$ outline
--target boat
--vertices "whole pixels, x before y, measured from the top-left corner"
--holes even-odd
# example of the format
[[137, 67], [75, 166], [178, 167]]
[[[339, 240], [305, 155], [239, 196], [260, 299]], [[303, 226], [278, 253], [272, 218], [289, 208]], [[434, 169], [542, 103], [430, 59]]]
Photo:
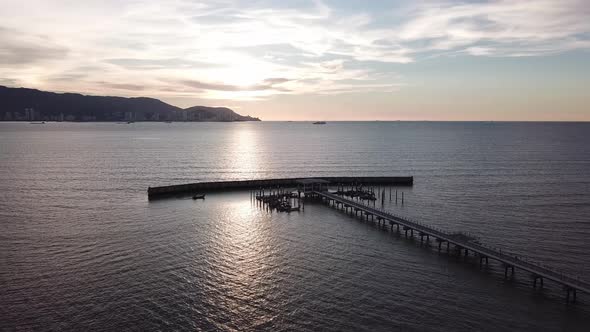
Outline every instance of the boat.
[[42, 122], [30, 122], [30, 124], [45, 124], [45, 121], [40, 121]]
[[194, 200], [201, 199], [205, 199], [205, 194], [196, 194], [194, 195], [193, 195], [192, 199]]
[[327, 123], [324, 121], [316, 121], [318, 122], [313, 122], [314, 125], [324, 125]]

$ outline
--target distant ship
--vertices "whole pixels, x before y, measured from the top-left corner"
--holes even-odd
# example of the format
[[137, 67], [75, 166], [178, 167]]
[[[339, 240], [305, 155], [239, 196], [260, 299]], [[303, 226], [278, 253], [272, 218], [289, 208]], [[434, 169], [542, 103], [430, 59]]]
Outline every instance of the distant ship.
[[318, 125], [324, 125], [327, 123], [324, 121], [316, 121], [318, 122], [313, 122], [313, 124]]

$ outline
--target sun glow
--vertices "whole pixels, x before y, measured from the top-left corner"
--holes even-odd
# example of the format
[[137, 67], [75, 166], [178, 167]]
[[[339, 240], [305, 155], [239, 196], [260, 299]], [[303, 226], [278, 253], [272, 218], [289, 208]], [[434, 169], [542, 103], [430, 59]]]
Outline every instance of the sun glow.
[[235, 171], [236, 175], [241, 178], [258, 178], [257, 174], [263, 173], [265, 171], [264, 166], [260, 164], [259, 156], [258, 132], [251, 127], [257, 124], [247, 123], [235, 124], [236, 128], [233, 134], [233, 145], [230, 153], [232, 154], [235, 164], [231, 166]]

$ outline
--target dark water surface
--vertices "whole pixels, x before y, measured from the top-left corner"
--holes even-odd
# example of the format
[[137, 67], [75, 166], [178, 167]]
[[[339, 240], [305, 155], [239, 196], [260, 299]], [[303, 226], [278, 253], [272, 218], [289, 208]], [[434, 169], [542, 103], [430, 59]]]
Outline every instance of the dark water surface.
[[413, 188], [396, 188], [406, 196], [404, 206], [386, 200], [386, 209], [451, 231], [462, 230], [479, 236], [483, 243], [512, 251], [587, 280], [590, 270], [590, 123], [436, 123], [374, 122], [370, 123], [330, 123], [322, 127], [304, 123], [136, 123], [131, 125], [108, 123], [50, 123], [43, 125], [0, 122], [0, 330], [302, 330], [367, 331], [392, 330], [587, 330], [590, 325], [590, 294], [578, 294], [578, 305], [565, 305], [562, 287], [546, 280], [545, 289], [533, 291], [530, 275], [517, 269], [514, 281], [504, 281], [502, 266], [494, 263], [481, 270], [476, 258], [466, 260], [442, 253], [320, 205], [308, 204], [302, 213], [271, 214], [252, 205], [249, 192], [210, 193], [204, 202], [184, 199], [147, 200], [146, 187], [199, 181], [303, 176], [414, 175]]

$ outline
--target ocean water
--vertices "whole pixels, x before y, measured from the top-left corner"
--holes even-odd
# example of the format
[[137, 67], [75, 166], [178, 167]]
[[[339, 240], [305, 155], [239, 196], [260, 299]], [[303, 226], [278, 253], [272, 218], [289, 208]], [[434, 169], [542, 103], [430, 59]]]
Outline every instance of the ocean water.
[[547, 280], [543, 289], [533, 289], [531, 275], [517, 269], [513, 280], [504, 280], [502, 266], [493, 262], [481, 269], [476, 258], [461, 258], [389, 232], [322, 205], [308, 203], [300, 213], [270, 213], [252, 202], [248, 191], [208, 193], [204, 202], [184, 197], [148, 201], [146, 187], [201, 181], [309, 176], [414, 176], [414, 187], [381, 188], [404, 193], [404, 205], [386, 196], [385, 209], [451, 231], [464, 231], [478, 236], [481, 242], [516, 253], [589, 281], [590, 269], [590, 123], [333, 122], [323, 126], [295, 122], [257, 123], [48, 123], [42, 126], [25, 123], [0, 123], [0, 330], [113, 330], [296, 331], [485, 330], [587, 330], [590, 325], [590, 294], [578, 293], [578, 303], [567, 305], [562, 287]]

